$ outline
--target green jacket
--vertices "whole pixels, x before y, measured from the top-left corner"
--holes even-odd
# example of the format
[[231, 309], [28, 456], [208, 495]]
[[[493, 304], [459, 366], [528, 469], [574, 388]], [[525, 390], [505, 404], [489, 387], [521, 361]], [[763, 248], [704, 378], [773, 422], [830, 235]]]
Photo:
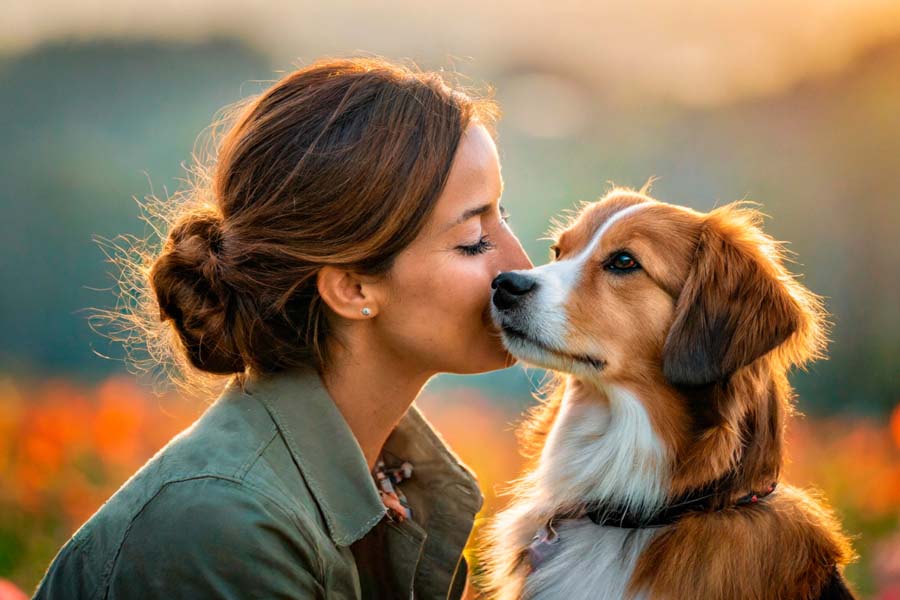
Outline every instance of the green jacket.
[[201, 598], [460, 598], [468, 569], [462, 553], [483, 500], [474, 475], [446, 445], [413, 404], [384, 445], [388, 467], [408, 459], [415, 467], [411, 479], [400, 484], [413, 510], [413, 519], [397, 524], [388, 517], [360, 446], [315, 371], [249, 377], [243, 391], [234, 380], [193, 425], [179, 434], [132, 476], [62, 547], [37, 588], [35, 599]]

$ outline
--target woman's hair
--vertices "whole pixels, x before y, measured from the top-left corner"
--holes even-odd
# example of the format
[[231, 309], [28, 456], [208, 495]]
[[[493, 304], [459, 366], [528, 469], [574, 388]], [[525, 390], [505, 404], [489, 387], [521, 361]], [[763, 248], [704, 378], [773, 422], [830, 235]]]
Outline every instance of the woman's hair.
[[492, 132], [499, 112], [493, 100], [452, 88], [441, 75], [373, 58], [324, 59], [286, 75], [261, 94], [233, 105], [228, 127], [208, 159], [195, 158], [192, 184], [165, 202], [150, 196], [149, 211], [158, 245], [142, 239], [114, 260], [122, 266], [119, 309], [98, 316], [117, 322], [115, 336], [126, 345], [132, 365], [149, 366], [133, 357], [133, 345], [142, 345], [150, 356], [149, 364], [174, 363], [181, 375], [174, 380], [192, 387], [207, 375], [237, 375], [241, 383], [246, 370], [272, 372], [298, 367], [327, 368], [329, 327], [317, 289], [316, 274], [323, 265], [333, 265], [370, 275], [386, 274], [397, 255], [413, 241], [430, 215], [445, 184], [461, 137], [468, 125], [477, 120]]

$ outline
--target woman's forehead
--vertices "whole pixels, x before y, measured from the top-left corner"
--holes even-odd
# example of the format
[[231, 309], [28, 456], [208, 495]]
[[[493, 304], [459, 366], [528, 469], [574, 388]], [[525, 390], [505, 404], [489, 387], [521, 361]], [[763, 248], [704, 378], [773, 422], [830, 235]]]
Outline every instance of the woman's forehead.
[[481, 125], [472, 125], [466, 131], [460, 142], [446, 183], [432, 215], [432, 225], [438, 228], [442, 231], [458, 224], [461, 218], [478, 209], [496, 202], [502, 193], [503, 184], [498, 156], [495, 144], [488, 131]]

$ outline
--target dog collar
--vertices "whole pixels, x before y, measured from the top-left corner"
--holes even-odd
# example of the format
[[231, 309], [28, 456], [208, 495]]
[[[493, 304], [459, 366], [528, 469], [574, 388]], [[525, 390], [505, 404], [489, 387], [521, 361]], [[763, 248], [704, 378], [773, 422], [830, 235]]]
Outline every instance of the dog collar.
[[599, 526], [616, 527], [630, 529], [652, 528], [670, 525], [686, 514], [692, 512], [712, 512], [724, 509], [757, 504], [763, 499], [774, 493], [778, 482], [772, 482], [763, 492], [751, 492], [740, 497], [730, 505], [716, 506], [715, 484], [684, 494], [653, 516], [638, 515], [625, 509], [605, 504], [589, 503], [584, 505], [578, 510], [555, 515], [536, 532], [526, 550], [529, 562], [530, 572], [536, 570], [555, 552], [560, 541], [560, 534], [554, 527], [554, 522], [558, 520], [586, 516]]
[[615, 505], [593, 503], [585, 505], [583, 514], [588, 517], [597, 525], [634, 529], [666, 526], [675, 522], [686, 514], [693, 512], [711, 512], [735, 507], [755, 504], [774, 493], [778, 482], [773, 482], [761, 492], [751, 492], [739, 498], [732, 504], [723, 506], [716, 506], [717, 495], [704, 488], [686, 493], [653, 515], [641, 515]]

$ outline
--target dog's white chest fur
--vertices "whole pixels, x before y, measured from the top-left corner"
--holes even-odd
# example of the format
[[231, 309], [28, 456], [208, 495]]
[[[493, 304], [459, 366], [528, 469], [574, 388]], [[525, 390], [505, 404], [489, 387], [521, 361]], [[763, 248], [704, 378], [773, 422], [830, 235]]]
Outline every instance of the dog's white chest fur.
[[[609, 527], [599, 527], [587, 518], [559, 521], [555, 527], [559, 535], [559, 542], [553, 546], [553, 551], [537, 570], [526, 579], [522, 597], [535, 600], [563, 599], [568, 600], [620, 600], [626, 597], [626, 590], [638, 557], [657, 531], [653, 529], [625, 529]], [[642, 599], [643, 595], [634, 598]]]
[[656, 509], [663, 503], [666, 495], [667, 467], [665, 448], [658, 438], [642, 403], [626, 389], [610, 385], [605, 391], [609, 404], [573, 390], [574, 385], [568, 385], [558, 416], [549, 434], [538, 466], [533, 475], [535, 488], [547, 505], [564, 506], [587, 501], [600, 501], [618, 504], [635, 511]]
[[[520, 554], [535, 533], [558, 509], [593, 501], [603, 501], [637, 511], [655, 509], [665, 501], [668, 462], [664, 445], [660, 442], [640, 401], [626, 389], [612, 386], [605, 391], [609, 403], [568, 391], [573, 387], [569, 385], [535, 470], [526, 475], [518, 497], [499, 515], [493, 527], [500, 553], [512, 557]], [[547, 548], [548, 556], [525, 580], [511, 581], [510, 588], [520, 588], [523, 598], [536, 599], [563, 598], [567, 600], [623, 598], [637, 559], [657, 531], [653, 529], [638, 530], [596, 526], [589, 518], [558, 520], [554, 526], [559, 535], [559, 542]]]

